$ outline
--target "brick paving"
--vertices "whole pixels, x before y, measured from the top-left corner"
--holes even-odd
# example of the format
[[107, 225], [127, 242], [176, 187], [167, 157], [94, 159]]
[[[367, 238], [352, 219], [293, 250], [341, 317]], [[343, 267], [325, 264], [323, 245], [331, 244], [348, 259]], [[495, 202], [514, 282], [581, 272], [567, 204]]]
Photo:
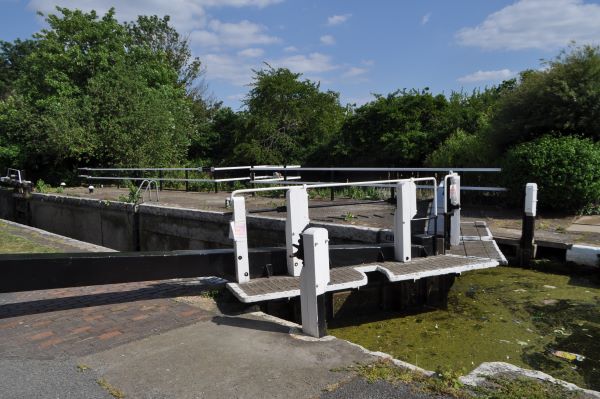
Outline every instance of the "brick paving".
[[64, 355], [69, 356], [80, 356], [94, 353], [176, 328], [214, 317], [212, 313], [175, 300], [176, 297], [199, 295], [212, 282], [195, 279], [132, 283], [0, 294], [0, 357], [22, 357], [36, 359], [49, 359]]

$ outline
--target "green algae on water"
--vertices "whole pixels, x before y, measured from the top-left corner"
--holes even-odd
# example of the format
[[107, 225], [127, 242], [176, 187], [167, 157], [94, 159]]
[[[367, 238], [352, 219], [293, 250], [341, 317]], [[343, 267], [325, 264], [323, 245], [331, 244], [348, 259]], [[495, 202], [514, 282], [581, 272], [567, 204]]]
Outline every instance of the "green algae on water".
[[[334, 322], [328, 331], [333, 335], [359, 344], [371, 350], [386, 352], [397, 358], [430, 370], [441, 368], [467, 373], [483, 362], [503, 361], [527, 368], [537, 369], [564, 380], [592, 389], [600, 389], [600, 284], [585, 276], [571, 276], [507, 267], [470, 272], [457, 279], [449, 294], [447, 309], [427, 309], [417, 314], [403, 314], [388, 312], [357, 318], [353, 325], [336, 327]], [[555, 349], [584, 355], [586, 360], [571, 362], [553, 355]]]

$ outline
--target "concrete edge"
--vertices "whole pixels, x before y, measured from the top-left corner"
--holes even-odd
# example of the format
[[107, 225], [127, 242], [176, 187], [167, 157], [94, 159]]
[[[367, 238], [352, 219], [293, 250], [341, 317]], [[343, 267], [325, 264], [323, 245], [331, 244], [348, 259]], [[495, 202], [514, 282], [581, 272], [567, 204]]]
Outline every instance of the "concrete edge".
[[460, 381], [465, 385], [476, 386], [480, 385], [485, 382], [486, 377], [490, 377], [504, 373], [515, 373], [524, 376], [524, 377], [546, 381], [560, 385], [565, 388], [572, 391], [580, 391], [597, 398], [600, 398], [600, 392], [582, 388], [574, 384], [561, 380], [555, 378], [547, 374], [540, 371], [532, 370], [523, 368], [504, 362], [484, 362], [475, 369], [465, 376], [460, 377]]
[[136, 208], [135, 204], [117, 201], [102, 200], [89, 198], [68, 196], [57, 194], [53, 194], [33, 193], [31, 197], [31, 201], [46, 202], [52, 202], [62, 204], [71, 205], [86, 206], [88, 207], [123, 211], [134, 212]]
[[162, 205], [154, 205], [145, 203], [138, 205], [137, 209], [139, 214], [159, 216], [169, 216], [188, 219], [192, 220], [211, 221], [219, 223], [229, 222], [230, 218], [225, 212], [205, 210], [178, 207], [174, 207]]
[[44, 230], [11, 221], [4, 219], [0, 219], [0, 221], [8, 225], [30, 231], [34, 232], [43, 236], [60, 240], [67, 244], [83, 249], [87, 250], [89, 252], [118, 252], [116, 250], [101, 246], [60, 235]]

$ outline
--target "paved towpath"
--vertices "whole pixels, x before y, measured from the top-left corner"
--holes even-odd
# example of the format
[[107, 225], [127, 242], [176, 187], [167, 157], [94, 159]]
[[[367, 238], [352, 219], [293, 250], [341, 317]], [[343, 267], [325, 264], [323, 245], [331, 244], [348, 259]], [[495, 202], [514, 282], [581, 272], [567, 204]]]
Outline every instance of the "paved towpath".
[[[412, 392], [408, 386], [377, 385], [365, 384], [352, 373], [343, 370], [352, 364], [372, 362], [375, 358], [343, 340], [315, 341], [290, 333], [290, 327], [259, 313], [248, 313], [235, 316], [222, 314], [206, 292], [214, 292], [214, 280], [187, 279], [161, 282], [132, 283], [8, 294], [0, 294], [0, 398], [107, 398], [123, 396], [129, 398], [288, 398], [342, 397], [344, 392], [363, 398], [378, 397], [384, 392], [384, 397], [429, 397]], [[331, 387], [342, 390], [332, 397]]]

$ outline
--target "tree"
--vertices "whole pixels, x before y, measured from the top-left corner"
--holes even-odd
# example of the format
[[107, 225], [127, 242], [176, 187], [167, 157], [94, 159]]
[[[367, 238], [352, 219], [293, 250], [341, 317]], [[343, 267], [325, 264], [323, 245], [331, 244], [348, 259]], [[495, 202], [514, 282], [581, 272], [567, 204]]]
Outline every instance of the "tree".
[[182, 163], [186, 155], [190, 137], [195, 128], [192, 112], [192, 103], [173, 63], [166, 52], [136, 39], [127, 27], [118, 23], [112, 9], [100, 18], [93, 12], [57, 8], [59, 15], [48, 15], [47, 20], [49, 27], [34, 35], [33, 49], [20, 63], [11, 96], [0, 104], [0, 140], [17, 144], [20, 150], [17, 158], [19, 166], [28, 170], [30, 174], [47, 177], [51, 170], [57, 175], [72, 172], [77, 165], [106, 166], [164, 166]]
[[342, 127], [340, 139], [336, 146], [336, 156], [339, 162], [350, 163], [357, 165], [406, 166], [420, 166], [429, 152], [433, 151], [448, 134], [445, 122], [445, 112], [448, 106], [448, 100], [442, 95], [433, 95], [426, 89], [422, 91], [412, 90], [397, 91], [384, 96], [377, 94], [375, 100], [358, 108], [346, 121]]
[[177, 30], [169, 25], [170, 17], [166, 15], [162, 18], [155, 16], [139, 16], [136, 22], [130, 22], [125, 24], [134, 44], [138, 46], [146, 46], [150, 48], [153, 53], [164, 53], [169, 63], [178, 74], [180, 83], [188, 90], [188, 94], [193, 98], [200, 97], [203, 93], [203, 86], [199, 79], [202, 73], [201, 63], [198, 57], [193, 57], [189, 45], [189, 39], [181, 37]]
[[543, 70], [530, 70], [522, 72], [517, 86], [505, 96], [499, 104], [498, 112], [492, 122], [491, 139], [494, 144], [503, 149], [519, 143], [529, 141], [545, 135], [559, 136], [576, 135], [589, 138], [595, 141], [600, 141], [600, 47], [585, 46], [574, 47], [562, 52], [553, 60], [545, 63]]
[[0, 41], [0, 100], [6, 99], [11, 92], [13, 87], [13, 83], [16, 79], [22, 63], [26, 56], [30, 54], [34, 47], [35, 43], [33, 40], [26, 40], [22, 41], [18, 39], [12, 43], [4, 41]]
[[321, 92], [319, 83], [300, 79], [302, 75], [283, 68], [268, 68], [256, 71], [252, 88], [244, 100], [247, 110], [244, 114], [245, 126], [238, 133], [236, 140], [237, 144], [234, 150], [234, 156], [239, 162], [256, 163], [303, 163], [308, 157], [324, 148], [337, 133], [343, 120], [345, 111], [339, 101], [339, 94], [331, 91]]

